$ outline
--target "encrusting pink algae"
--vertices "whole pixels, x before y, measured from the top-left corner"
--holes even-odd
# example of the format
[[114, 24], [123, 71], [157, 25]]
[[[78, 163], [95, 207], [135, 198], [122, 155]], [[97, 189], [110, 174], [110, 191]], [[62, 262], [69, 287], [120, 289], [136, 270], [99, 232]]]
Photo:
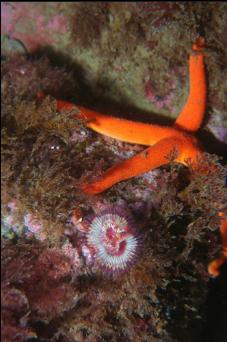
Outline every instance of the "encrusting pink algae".
[[[206, 267], [211, 261], [223, 256], [219, 228], [227, 202], [225, 157], [224, 133], [223, 119], [221, 113], [225, 112], [223, 72], [224, 40], [223, 5], [211, 4], [141, 3], [95, 3], [43, 5], [3, 3], [3, 28], [8, 40], [21, 39], [27, 51], [28, 56], [4, 57], [2, 61], [2, 315], [2, 342], [18, 341], [57, 342], [99, 341], [152, 342], [209, 341], [214, 326], [221, 335], [223, 325], [225, 264], [219, 269], [220, 275], [215, 279], [210, 278]], [[135, 121], [151, 122], [153, 110], [169, 113], [169, 119], [162, 122], [170, 126], [170, 119], [182, 106], [188, 93], [187, 82], [187, 59], [191, 44], [198, 35], [199, 20], [205, 31], [207, 48], [205, 57], [209, 84], [207, 119], [198, 137], [204, 145], [204, 151], [196, 169], [173, 163], [174, 152], [168, 156], [169, 164], [117, 184], [106, 191], [94, 196], [86, 194], [80, 188], [81, 183], [94, 181], [114, 165], [143, 151], [144, 146], [120, 141], [92, 132], [83, 118], [75, 119], [79, 112], [76, 107], [59, 113], [57, 98], [105, 113], [108, 108], [111, 114]], [[222, 127], [215, 139], [208, 127]], [[45, 43], [52, 46], [31, 55], [38, 46], [42, 48]], [[49, 95], [43, 99], [36, 98], [41, 91]], [[158, 115], [154, 115], [155, 123], [162, 124]], [[24, 30], [25, 18], [30, 32]]]

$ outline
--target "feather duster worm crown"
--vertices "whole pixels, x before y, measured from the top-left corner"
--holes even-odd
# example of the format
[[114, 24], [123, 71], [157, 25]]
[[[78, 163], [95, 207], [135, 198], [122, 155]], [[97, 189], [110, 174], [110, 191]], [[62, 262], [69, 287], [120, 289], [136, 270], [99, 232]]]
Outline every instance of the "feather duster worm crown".
[[88, 244], [95, 252], [95, 258], [98, 264], [111, 273], [116, 273], [127, 270], [132, 264], [138, 254], [139, 238], [134, 225], [133, 219], [129, 213], [119, 208], [114, 208], [103, 211], [99, 214], [88, 219], [89, 229], [87, 235], [87, 240]]

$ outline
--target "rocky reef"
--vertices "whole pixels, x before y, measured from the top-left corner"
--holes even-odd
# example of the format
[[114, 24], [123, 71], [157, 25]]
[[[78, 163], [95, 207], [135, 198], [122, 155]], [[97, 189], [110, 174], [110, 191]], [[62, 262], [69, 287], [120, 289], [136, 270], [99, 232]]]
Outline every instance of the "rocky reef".
[[[186, 342], [216, 341], [211, 324], [217, 324], [219, 336], [223, 336], [224, 326], [221, 322], [225, 308], [225, 264], [219, 279], [209, 279], [207, 266], [219, 253], [221, 248], [218, 211], [227, 204], [225, 180], [224, 139], [225, 86], [220, 73], [224, 51], [224, 4], [206, 3], [206, 11], [202, 2], [197, 3], [197, 7], [192, 3], [148, 2], [125, 4], [127, 3], [78, 3], [47, 5], [36, 4], [39, 15], [32, 10], [32, 3], [20, 5], [29, 8], [29, 18], [33, 21], [35, 13], [39, 19], [33, 24], [33, 31], [41, 33], [29, 40], [29, 32], [18, 34], [24, 19], [18, 14], [22, 7], [15, 3], [3, 3], [5, 14], [4, 30], [9, 39], [22, 40], [27, 53], [14, 56], [4, 53], [2, 64], [2, 250], [2, 342], [18, 341], [59, 342], [97, 341]], [[187, 89], [186, 57], [199, 25], [205, 30], [208, 48], [207, 67], [210, 88], [208, 112], [215, 120], [208, 119], [200, 135], [208, 152], [195, 169], [173, 163], [129, 180], [117, 184], [102, 194], [90, 197], [81, 191], [79, 185], [85, 179], [92, 180], [109, 167], [143, 149], [141, 146], [125, 143], [94, 133], [85, 127], [83, 120], [75, 119], [76, 109], [59, 113], [55, 98], [70, 100], [94, 109], [107, 109], [111, 113], [149, 121], [153, 118], [159, 120], [160, 115], [152, 115], [155, 109], [169, 116], [165, 121], [169, 121], [183, 104]], [[120, 243], [135, 233], [139, 241], [134, 262], [125, 263], [122, 271], [112, 274], [97, 261], [97, 253], [88, 242], [89, 218], [99, 218], [102, 213], [115, 211], [117, 207], [117, 212], [128, 213], [136, 230], [124, 228]], [[115, 242], [112, 229], [107, 235], [111, 238], [110, 254]], [[50, 95], [42, 101], [37, 95], [41, 90]], [[213, 127], [220, 127], [222, 137], [212, 134]], [[123, 248], [121, 244], [115, 256], [120, 258]], [[46, 42], [46, 25], [51, 35]], [[9, 16], [14, 18], [7, 27]], [[42, 47], [49, 44], [49, 49]]]

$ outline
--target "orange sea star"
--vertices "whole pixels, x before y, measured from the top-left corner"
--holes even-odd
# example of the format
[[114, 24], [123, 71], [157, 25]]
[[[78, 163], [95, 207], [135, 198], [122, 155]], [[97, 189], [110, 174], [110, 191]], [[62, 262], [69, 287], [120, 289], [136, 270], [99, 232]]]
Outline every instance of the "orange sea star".
[[[142, 152], [110, 168], [97, 180], [89, 184], [85, 183], [81, 184], [83, 191], [92, 195], [100, 193], [104, 191], [119, 181], [125, 180], [161, 166], [169, 162], [167, 156], [174, 150], [178, 151], [174, 161], [187, 165], [189, 160], [192, 164], [196, 163], [202, 152], [199, 142], [193, 134], [200, 128], [205, 114], [207, 90], [205, 73], [204, 58], [204, 47], [205, 43], [203, 38], [199, 37], [193, 45], [189, 60], [189, 72], [190, 86], [189, 95], [186, 103], [172, 127], [141, 123], [114, 117], [102, 114], [83, 107], [59, 100], [57, 102], [58, 110], [77, 108], [79, 112], [77, 116], [86, 120], [86, 126], [101, 134], [127, 142], [151, 146]], [[210, 263], [208, 269], [210, 274], [214, 276], [219, 274], [218, 268], [222, 265], [227, 258], [227, 220], [224, 216], [224, 212], [220, 212], [221, 220], [221, 225], [220, 230], [223, 241], [223, 252], [219, 258]]]
[[149, 124], [127, 120], [106, 115], [63, 101], [58, 101], [58, 109], [71, 109], [75, 107], [80, 111], [77, 116], [86, 120], [86, 126], [97, 132], [122, 141], [152, 146], [144, 151], [112, 167], [103, 174], [100, 179], [89, 184], [81, 184], [82, 189], [89, 194], [96, 194], [104, 191], [119, 181], [125, 180], [158, 167], [169, 162], [166, 157], [174, 150], [178, 151], [175, 161], [187, 165], [189, 158], [193, 164], [202, 153], [197, 139], [192, 134], [200, 128], [205, 113], [206, 95], [206, 84], [203, 49], [204, 47], [204, 40], [200, 37], [193, 46], [193, 52], [190, 56], [189, 63], [190, 90], [188, 99], [180, 114], [172, 127]]

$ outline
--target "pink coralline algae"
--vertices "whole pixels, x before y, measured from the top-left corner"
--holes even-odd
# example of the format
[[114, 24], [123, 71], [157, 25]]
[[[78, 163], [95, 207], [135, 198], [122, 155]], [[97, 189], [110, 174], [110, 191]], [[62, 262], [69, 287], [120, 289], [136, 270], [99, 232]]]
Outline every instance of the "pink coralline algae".
[[76, 247], [75, 249], [69, 241], [62, 246], [62, 250], [61, 250], [66, 257], [71, 261], [72, 269], [74, 273], [78, 274], [78, 273], [81, 268], [82, 264], [79, 253]]
[[138, 2], [137, 4], [139, 11], [139, 15], [144, 18], [146, 18], [150, 17], [152, 21], [152, 25], [154, 29], [159, 29], [163, 27], [166, 23], [170, 21], [173, 16], [174, 12], [178, 10], [179, 5], [174, 3], [163, 1], [152, 1], [150, 2]]
[[227, 144], [227, 128], [226, 128], [222, 126], [213, 126], [215, 127], [211, 127], [210, 126], [211, 130], [216, 137], [220, 140]]
[[34, 237], [40, 241], [46, 240], [47, 236], [44, 225], [43, 221], [35, 214], [30, 212], [25, 213], [21, 218], [20, 208], [20, 204], [15, 198], [7, 204], [8, 214], [3, 216], [3, 231], [9, 234], [2, 234], [4, 235], [11, 236], [10, 232], [12, 232], [19, 236], [24, 234], [27, 238]]
[[47, 237], [45, 232], [44, 230], [43, 223], [34, 215], [30, 213], [29, 213], [25, 215], [24, 219], [24, 223], [29, 232], [28, 232], [27, 236], [32, 235], [34, 234], [37, 239], [41, 241], [44, 241], [46, 238]]
[[166, 108], [171, 112], [173, 112], [172, 103], [172, 101], [174, 97], [174, 91], [176, 87], [175, 82], [172, 81], [170, 88], [171, 88], [170, 93], [164, 96], [160, 96], [156, 95], [156, 93], [155, 88], [150, 80], [148, 80], [145, 84], [145, 94], [148, 100], [156, 106], [156, 108], [160, 110], [161, 109]]
[[[52, 15], [48, 18], [45, 5], [37, 3], [27, 3], [23, 2], [15, 3], [17, 2], [11, 3], [3, 2], [1, 4], [2, 18], [1, 33], [10, 37], [10, 38], [17, 39], [25, 45], [29, 52], [35, 51], [41, 46], [55, 44], [58, 36], [64, 35], [67, 31], [67, 23], [63, 15], [61, 14]], [[49, 5], [50, 9], [54, 10], [55, 4]]]
[[103, 269], [112, 274], [116, 274], [122, 271], [126, 271], [134, 261], [138, 253], [139, 241], [138, 235], [134, 226], [133, 220], [129, 213], [124, 212], [119, 208], [113, 208], [102, 212], [98, 215], [95, 215], [87, 220], [89, 227], [87, 235], [87, 244], [94, 252], [94, 261]]

